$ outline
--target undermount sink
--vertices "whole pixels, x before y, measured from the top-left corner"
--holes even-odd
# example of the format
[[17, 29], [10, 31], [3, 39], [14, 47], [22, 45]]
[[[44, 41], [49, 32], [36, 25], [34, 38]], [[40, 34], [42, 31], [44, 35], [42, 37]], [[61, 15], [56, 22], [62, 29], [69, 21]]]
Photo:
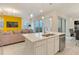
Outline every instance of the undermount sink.
[[47, 37], [52, 36], [56, 34], [43, 34], [42, 36], [43, 36]]

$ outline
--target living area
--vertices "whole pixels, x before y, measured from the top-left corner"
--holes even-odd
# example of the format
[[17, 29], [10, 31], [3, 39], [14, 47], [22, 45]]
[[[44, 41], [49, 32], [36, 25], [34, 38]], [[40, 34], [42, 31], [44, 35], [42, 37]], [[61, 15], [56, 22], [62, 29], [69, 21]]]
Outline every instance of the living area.
[[[43, 11], [41, 10], [39, 10], [41, 14], [40, 17], [39, 14], [38, 15], [39, 17], [35, 17], [38, 16], [36, 15], [30, 11], [28, 10], [29, 13], [25, 13], [24, 15], [23, 11], [24, 13], [23, 9], [21, 12], [19, 9], [19, 5], [25, 5], [21, 3], [21, 4], [10, 4], [6, 3], [8, 4], [1, 4], [0, 13], [0, 54], [26, 54], [25, 49], [27, 48], [25, 48], [27, 44], [25, 43], [27, 40], [27, 38], [22, 34], [40, 33], [39, 34], [43, 32], [48, 32], [46, 31], [50, 32], [52, 30], [51, 26], [52, 28], [52, 21], [51, 23], [52, 19], [50, 16], [48, 16], [44, 17], [42, 14]], [[15, 8], [16, 5], [17, 5], [18, 8]], [[38, 35], [37, 35], [38, 37], [40, 36]], [[9, 49], [13, 48], [12, 49], [12, 50]], [[28, 15], [25, 15], [26, 14]], [[47, 20], [44, 20], [45, 19]], [[16, 47], [13, 47], [14, 46]], [[7, 47], [9, 48], [6, 48]]]

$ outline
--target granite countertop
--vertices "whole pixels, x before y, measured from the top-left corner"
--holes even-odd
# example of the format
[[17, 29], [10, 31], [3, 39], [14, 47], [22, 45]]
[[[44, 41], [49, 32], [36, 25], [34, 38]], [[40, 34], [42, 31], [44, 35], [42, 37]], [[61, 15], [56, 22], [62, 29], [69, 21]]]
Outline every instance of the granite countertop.
[[47, 34], [55, 34], [55, 35], [47, 37], [41, 35], [45, 34], [43, 33], [32, 33], [26, 34], [22, 34], [24, 37], [32, 42], [40, 41], [46, 39], [60, 35], [65, 34], [63, 33], [55, 32], [52, 32], [48, 33], [44, 33]]

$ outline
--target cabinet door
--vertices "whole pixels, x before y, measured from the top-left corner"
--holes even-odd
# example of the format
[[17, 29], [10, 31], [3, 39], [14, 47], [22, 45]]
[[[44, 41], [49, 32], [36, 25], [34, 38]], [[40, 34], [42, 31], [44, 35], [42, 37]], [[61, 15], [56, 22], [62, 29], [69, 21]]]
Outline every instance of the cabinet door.
[[49, 38], [47, 41], [47, 47], [48, 55], [54, 54], [54, 46], [55, 48], [54, 43], [54, 38]]
[[47, 54], [46, 51], [47, 53], [46, 49], [46, 45], [41, 45], [43, 46], [36, 47], [35, 51], [36, 49], [36, 53], [34, 54], [39, 55], [46, 55]]
[[59, 51], [63, 51], [65, 47], [65, 36], [64, 35], [59, 37], [59, 43], [60, 41], [59, 46]]
[[34, 47], [34, 53], [37, 55], [46, 55], [47, 53], [47, 47], [46, 42], [48, 41], [44, 40], [37, 43], [39, 44], [35, 45], [38, 47]]
[[57, 36], [54, 37], [55, 41], [55, 52], [56, 54], [59, 50], [59, 37]]

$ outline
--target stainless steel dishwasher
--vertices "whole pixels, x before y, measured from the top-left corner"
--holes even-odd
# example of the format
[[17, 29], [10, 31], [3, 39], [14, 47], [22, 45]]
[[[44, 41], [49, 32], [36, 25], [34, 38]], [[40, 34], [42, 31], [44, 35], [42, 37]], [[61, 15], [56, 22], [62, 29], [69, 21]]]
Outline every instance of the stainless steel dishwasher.
[[59, 35], [59, 51], [63, 51], [65, 47], [65, 34], [61, 34], [63, 35]]

